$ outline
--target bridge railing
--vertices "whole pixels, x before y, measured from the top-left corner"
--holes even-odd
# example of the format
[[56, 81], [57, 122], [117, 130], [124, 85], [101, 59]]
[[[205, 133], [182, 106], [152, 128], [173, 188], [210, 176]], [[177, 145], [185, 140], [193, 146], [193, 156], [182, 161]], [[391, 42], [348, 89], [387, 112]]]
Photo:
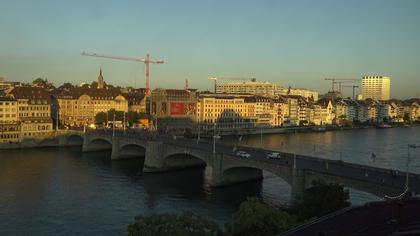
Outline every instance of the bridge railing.
[[[357, 169], [361, 169], [372, 172], [387, 174], [393, 174], [398, 177], [402, 177], [405, 176], [405, 172], [396, 170], [353, 163], [347, 162], [340, 160], [334, 160], [311, 156], [278, 151], [246, 146], [238, 146], [237, 149], [240, 150], [246, 150], [258, 152], [262, 153], [267, 154], [271, 152], [277, 152], [281, 153], [281, 156], [290, 160], [292, 160], [296, 155], [296, 158], [302, 160], [307, 160], [322, 163], [328, 162], [329, 164], [340, 165], [346, 167]], [[184, 147], [203, 150], [208, 150], [212, 145], [211, 140], [201, 140], [197, 146], [196, 140], [190, 139], [180, 138], [174, 139], [169, 137], [161, 136], [152, 136], [145, 132], [125, 132], [119, 131], [114, 133], [116, 137], [118, 137], [139, 140], [160, 140], [164, 142], [175, 146]], [[89, 132], [92, 134], [101, 135], [112, 136], [112, 130], [104, 130], [106, 131], [101, 131]], [[224, 148], [226, 150], [230, 149], [234, 146], [232, 145], [220, 143], [217, 143], [217, 149]], [[416, 178], [420, 180], [420, 175], [415, 173], [409, 173], [410, 177]]]

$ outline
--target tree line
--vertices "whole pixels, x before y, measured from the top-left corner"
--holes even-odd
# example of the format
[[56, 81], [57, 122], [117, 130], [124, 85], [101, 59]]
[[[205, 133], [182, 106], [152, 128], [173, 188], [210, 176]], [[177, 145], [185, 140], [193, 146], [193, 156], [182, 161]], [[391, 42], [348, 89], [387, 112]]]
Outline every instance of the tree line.
[[268, 205], [256, 198], [249, 198], [240, 205], [238, 210], [233, 214], [230, 220], [222, 230], [216, 222], [190, 212], [185, 212], [178, 214], [168, 214], [170, 213], [158, 214], [142, 215], [135, 218], [135, 223], [128, 225], [128, 236], [152, 236], [156, 235], [169, 236], [266, 236], [275, 235], [284, 232], [301, 224], [320, 217], [338, 210], [342, 208], [350, 206], [349, 198], [349, 194], [342, 185], [336, 184], [327, 184], [321, 181], [316, 181], [312, 183], [312, 187], [304, 191], [303, 195], [295, 198], [293, 206], [287, 209], [278, 209]]
[[115, 116], [115, 121], [122, 121], [123, 123], [124, 119], [131, 126], [134, 124], [138, 123], [140, 119], [148, 119], [149, 115], [148, 114], [139, 112], [131, 111], [126, 112], [122, 111], [116, 111], [115, 109], [111, 109], [106, 112], [100, 112], [95, 115], [95, 124], [100, 125], [106, 125], [108, 121], [113, 121], [114, 119], [114, 114]]

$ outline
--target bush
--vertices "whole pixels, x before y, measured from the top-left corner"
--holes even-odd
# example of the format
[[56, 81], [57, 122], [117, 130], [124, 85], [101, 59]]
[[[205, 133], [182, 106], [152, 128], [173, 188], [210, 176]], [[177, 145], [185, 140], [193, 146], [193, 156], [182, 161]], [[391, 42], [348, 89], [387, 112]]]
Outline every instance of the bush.
[[136, 222], [128, 226], [128, 235], [131, 236], [178, 236], [215, 236], [222, 235], [222, 232], [217, 224], [211, 221], [196, 215], [190, 212], [185, 212], [181, 214], [154, 214], [146, 216], [140, 216], [136, 218]]
[[239, 236], [266, 236], [275, 235], [296, 226], [296, 217], [290, 215], [285, 211], [274, 209], [268, 206], [255, 198], [249, 198], [241, 204], [239, 210], [235, 212], [230, 222], [226, 226], [226, 228], [228, 235]]
[[312, 187], [304, 191], [303, 197], [295, 199], [294, 208], [293, 206], [292, 212], [297, 215], [299, 220], [303, 221], [315, 217], [320, 217], [338, 210], [342, 208], [350, 206], [349, 197], [349, 193], [345, 191], [343, 186], [338, 184], [326, 184], [321, 181], [314, 181]]

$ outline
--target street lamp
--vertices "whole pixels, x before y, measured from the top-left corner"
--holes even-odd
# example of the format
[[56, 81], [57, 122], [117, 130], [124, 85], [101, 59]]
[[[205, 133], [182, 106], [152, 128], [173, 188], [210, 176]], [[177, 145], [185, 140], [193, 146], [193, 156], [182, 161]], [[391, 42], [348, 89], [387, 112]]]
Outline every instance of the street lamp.
[[201, 127], [200, 120], [200, 114], [198, 117], [198, 129], [197, 144], [198, 144], [200, 140], [200, 125]]
[[218, 139], [221, 137], [218, 135], [216, 135], [216, 123], [215, 121], [213, 128], [213, 132], [214, 130], [213, 135], [213, 157], [215, 157], [216, 153], [216, 139]]
[[112, 137], [115, 137], [115, 117], [116, 115], [114, 110], [113, 119], [113, 126]]
[[126, 127], [126, 122], [125, 115], [125, 111], [123, 111], [123, 132], [125, 135]]

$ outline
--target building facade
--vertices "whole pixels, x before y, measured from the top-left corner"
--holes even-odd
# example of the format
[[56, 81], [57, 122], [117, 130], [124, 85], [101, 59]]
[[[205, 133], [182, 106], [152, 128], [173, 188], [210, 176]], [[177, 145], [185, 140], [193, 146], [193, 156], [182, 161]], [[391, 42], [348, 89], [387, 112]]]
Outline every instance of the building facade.
[[23, 140], [26, 138], [30, 138], [34, 139], [47, 137], [53, 135], [53, 128], [51, 116], [51, 99], [49, 93], [42, 88], [34, 87], [15, 87], [8, 92], [8, 96], [14, 99], [17, 105], [16, 109], [18, 118], [17, 121], [19, 128], [16, 127], [12, 129], [17, 132], [18, 129], [20, 133], [19, 140]]
[[300, 96], [305, 98], [310, 101], [317, 101], [319, 97], [319, 93], [313, 90], [301, 88], [290, 88], [292, 87], [286, 88], [282, 87], [278, 87], [276, 95], [279, 96], [286, 96], [290, 95], [295, 96]]
[[264, 96], [269, 97], [273, 97], [277, 94], [278, 85], [273, 83], [267, 82], [250, 81], [248, 82], [234, 82], [218, 83], [216, 86], [216, 93], [242, 94], [248, 94]]
[[95, 116], [101, 112], [107, 112], [112, 109], [119, 111], [128, 112], [128, 101], [118, 89], [108, 89], [86, 88], [77, 87], [63, 92], [55, 96], [59, 107], [59, 120], [61, 125], [76, 126], [80, 126], [89, 125], [95, 123]]
[[362, 97], [363, 99], [367, 99], [382, 100], [382, 101], [391, 99], [390, 98], [390, 85], [391, 87], [390, 77], [384, 76], [364, 76], [362, 79]]

